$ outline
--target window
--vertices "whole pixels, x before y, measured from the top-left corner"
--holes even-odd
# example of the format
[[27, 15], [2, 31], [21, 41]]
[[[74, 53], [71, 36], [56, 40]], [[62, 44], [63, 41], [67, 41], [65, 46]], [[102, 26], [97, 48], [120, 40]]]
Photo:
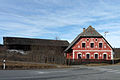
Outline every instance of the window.
[[89, 39], [86, 40], [89, 41]]
[[99, 43], [99, 48], [102, 48], [102, 43]]
[[94, 43], [90, 43], [91, 48], [93, 48], [94, 47]]
[[98, 54], [96, 54], [94, 55], [95, 59], [98, 59]]
[[82, 54], [78, 54], [78, 59], [81, 59], [82, 58]]
[[86, 59], [90, 59], [90, 54], [86, 54]]
[[86, 44], [84, 43], [82, 43], [82, 48], [85, 48]]
[[107, 54], [103, 54], [103, 59], [106, 59], [107, 58]]
[[95, 39], [96, 41], [98, 40], [96, 39]]

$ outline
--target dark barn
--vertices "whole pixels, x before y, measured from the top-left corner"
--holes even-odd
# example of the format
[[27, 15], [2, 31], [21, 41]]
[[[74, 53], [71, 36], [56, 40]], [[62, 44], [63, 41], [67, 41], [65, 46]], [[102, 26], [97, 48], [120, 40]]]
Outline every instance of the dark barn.
[[5, 56], [5, 50], [4, 45], [0, 44], [0, 60], [4, 58], [3, 57]]
[[65, 60], [64, 53], [64, 51], [69, 44], [69, 42], [68, 41], [60, 40], [56, 40], [40, 39], [27, 38], [11, 37], [3, 37], [4, 43], [5, 48], [8, 50], [19, 50], [24, 51], [29, 58], [28, 57], [27, 61], [31, 61], [45, 63], [52, 63], [63, 64]]
[[114, 48], [114, 58], [119, 58], [120, 60], [120, 48]]

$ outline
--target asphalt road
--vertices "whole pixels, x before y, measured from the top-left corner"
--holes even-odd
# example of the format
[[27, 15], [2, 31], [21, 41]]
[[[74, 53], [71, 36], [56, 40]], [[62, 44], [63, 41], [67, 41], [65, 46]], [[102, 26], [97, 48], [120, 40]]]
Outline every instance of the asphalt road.
[[111, 66], [92, 67], [78, 66], [76, 66], [80, 68], [61, 69], [50, 69], [34, 70], [0, 70], [0, 80], [120, 80], [120, 65], [113, 65]]

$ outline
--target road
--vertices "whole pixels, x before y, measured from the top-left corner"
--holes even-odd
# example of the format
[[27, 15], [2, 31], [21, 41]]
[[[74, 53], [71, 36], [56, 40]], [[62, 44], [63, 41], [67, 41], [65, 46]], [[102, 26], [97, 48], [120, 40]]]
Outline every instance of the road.
[[78, 68], [57, 69], [50, 69], [34, 70], [0, 70], [0, 80], [120, 80], [120, 65], [112, 65], [110, 66], [106, 66], [94, 67], [78, 66], [77, 66]]

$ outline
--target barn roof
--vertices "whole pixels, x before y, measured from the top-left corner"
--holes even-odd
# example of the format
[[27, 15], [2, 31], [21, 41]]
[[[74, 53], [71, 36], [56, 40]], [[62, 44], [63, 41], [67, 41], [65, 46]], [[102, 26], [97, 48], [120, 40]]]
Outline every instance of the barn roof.
[[68, 46], [69, 44], [69, 42], [65, 40], [56, 40], [44, 39], [40, 39], [28, 38], [14, 37], [3, 37], [4, 43], [6, 45], [35, 45], [48, 46]]
[[86, 29], [84, 30], [86, 31], [84, 31], [77, 36], [66, 49], [65, 52], [67, 52], [79, 39], [85, 37], [100, 37], [104, 38], [104, 39], [110, 46], [112, 48], [111, 46], [103, 36], [99, 33], [91, 26], [90, 26]]
[[114, 48], [114, 53], [116, 54], [120, 54], [120, 48]]

